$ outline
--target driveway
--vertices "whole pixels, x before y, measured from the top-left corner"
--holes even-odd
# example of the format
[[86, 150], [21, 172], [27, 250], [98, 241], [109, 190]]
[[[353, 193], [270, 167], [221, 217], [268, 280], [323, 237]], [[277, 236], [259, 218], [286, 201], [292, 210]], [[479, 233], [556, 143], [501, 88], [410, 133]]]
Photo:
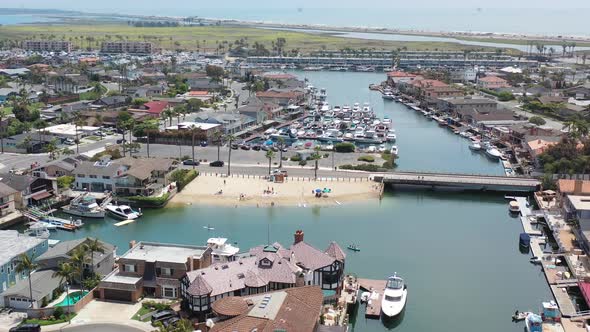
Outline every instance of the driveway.
[[128, 322], [134, 314], [141, 308], [141, 303], [133, 303], [135, 304], [128, 303], [108, 302], [104, 301], [94, 300], [84, 307], [72, 321], [72, 323], [87, 323], [107, 320], [111, 322]]
[[[123, 325], [123, 324], [103, 323], [94, 324], [72, 325], [63, 327], [58, 331], [77, 332], [139, 332], [150, 331], [154, 328], [148, 329], [133, 326], [131, 326], [135, 324]], [[41, 331], [47, 331], [44, 327]]]

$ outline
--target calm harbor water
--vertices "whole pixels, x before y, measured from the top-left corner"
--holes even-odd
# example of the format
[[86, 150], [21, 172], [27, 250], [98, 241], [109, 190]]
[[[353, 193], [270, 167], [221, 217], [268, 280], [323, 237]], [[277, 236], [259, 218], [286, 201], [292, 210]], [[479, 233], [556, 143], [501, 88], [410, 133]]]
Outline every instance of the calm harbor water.
[[[305, 241], [323, 250], [333, 239], [343, 246], [354, 242], [362, 249], [358, 253], [348, 252], [347, 271], [366, 278], [384, 279], [395, 271], [405, 277], [410, 289], [405, 314], [399, 325], [385, 325], [379, 320], [366, 320], [361, 309], [354, 323], [354, 331], [373, 332], [390, 330], [403, 331], [522, 331], [524, 325], [511, 323], [510, 315], [516, 310], [539, 310], [540, 301], [550, 299], [550, 292], [539, 269], [528, 262], [529, 256], [521, 254], [518, 247], [518, 235], [521, 231], [520, 223], [509, 215], [506, 202], [500, 194], [470, 194], [416, 191], [412, 192], [389, 192], [382, 201], [371, 201], [333, 207], [311, 208], [284, 207], [264, 208], [220, 208], [198, 205], [147, 211], [138, 222], [116, 228], [111, 219], [87, 221], [84, 227], [75, 233], [57, 232], [52, 238], [66, 240], [89, 236], [97, 237], [117, 245], [119, 254], [126, 252], [129, 240], [138, 240], [193, 244], [203, 244], [211, 236], [227, 237], [243, 249], [266, 243], [268, 238], [290, 246], [294, 230], [305, 230]], [[400, 151], [400, 169], [502, 174], [500, 165], [469, 151], [467, 141], [441, 128], [399, 104], [383, 101], [379, 94], [368, 91], [368, 84], [382, 81], [384, 74], [368, 73], [296, 72], [307, 77], [315, 86], [328, 88], [328, 100], [334, 105], [371, 102], [379, 115], [389, 114], [397, 131]], [[204, 230], [209, 224], [215, 231]]]
[[25, 24], [41, 22], [46, 22], [53, 21], [53, 19], [47, 17], [34, 15], [29, 15], [25, 14], [21, 15], [4, 15], [0, 14], [0, 25], [4, 25]]

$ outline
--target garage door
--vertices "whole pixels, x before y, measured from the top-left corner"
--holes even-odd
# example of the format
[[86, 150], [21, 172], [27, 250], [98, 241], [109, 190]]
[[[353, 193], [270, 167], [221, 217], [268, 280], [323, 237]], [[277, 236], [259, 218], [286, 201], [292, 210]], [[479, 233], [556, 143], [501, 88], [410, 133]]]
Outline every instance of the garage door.
[[106, 300], [122, 301], [127, 302], [131, 302], [132, 296], [132, 292], [128, 291], [109, 289], [104, 289], [104, 295]]

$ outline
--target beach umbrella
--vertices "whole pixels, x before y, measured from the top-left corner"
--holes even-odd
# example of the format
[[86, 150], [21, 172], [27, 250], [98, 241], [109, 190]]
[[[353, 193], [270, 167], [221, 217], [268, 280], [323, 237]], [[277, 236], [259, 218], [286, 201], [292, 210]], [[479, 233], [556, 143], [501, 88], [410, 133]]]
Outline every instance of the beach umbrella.
[[275, 143], [271, 140], [266, 140], [264, 144], [270, 146], [274, 144]]
[[322, 190], [318, 188], [318, 189], [315, 190], [316, 193], [321, 193], [322, 191]]

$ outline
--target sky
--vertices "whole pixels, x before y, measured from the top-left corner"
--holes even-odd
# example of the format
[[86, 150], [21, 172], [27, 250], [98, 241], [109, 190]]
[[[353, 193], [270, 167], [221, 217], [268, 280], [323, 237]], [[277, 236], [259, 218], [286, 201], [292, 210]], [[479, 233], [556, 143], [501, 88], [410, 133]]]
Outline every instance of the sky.
[[[359, 8], [359, 1], [343, 0], [302, 0], [288, 1], [266, 0], [225, 0], [220, 3], [215, 1], [195, 0], [191, 1], [181, 0], [103, 0], [99, 1], [77, 0], [0, 0], [0, 8], [43, 8], [106, 12], [124, 11], [128, 13], [135, 11], [144, 13], [153, 10], [154, 14], [158, 14], [158, 10], [173, 7], [194, 10], [201, 8], [246, 8], [251, 9], [262, 8]], [[362, 7], [391, 8], [514, 8], [579, 8], [590, 9], [590, 0], [492, 0], [414, 0], [410, 1], [404, 0], [365, 0]]]

